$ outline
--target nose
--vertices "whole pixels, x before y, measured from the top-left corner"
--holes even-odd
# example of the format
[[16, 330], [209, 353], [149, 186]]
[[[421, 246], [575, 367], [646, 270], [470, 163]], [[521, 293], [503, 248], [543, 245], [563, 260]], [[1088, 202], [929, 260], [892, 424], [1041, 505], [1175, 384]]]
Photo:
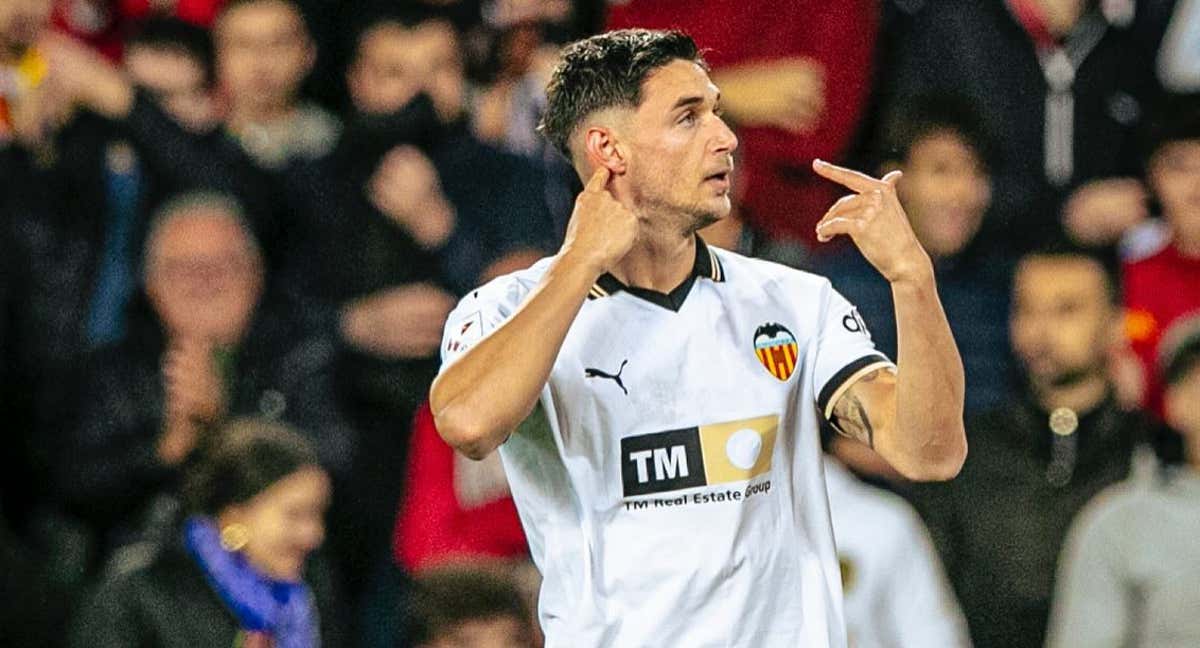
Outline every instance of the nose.
[[714, 152], [727, 154], [731, 153], [737, 149], [739, 142], [737, 136], [722, 118], [718, 116], [716, 119], [717, 131], [714, 140], [715, 148]]

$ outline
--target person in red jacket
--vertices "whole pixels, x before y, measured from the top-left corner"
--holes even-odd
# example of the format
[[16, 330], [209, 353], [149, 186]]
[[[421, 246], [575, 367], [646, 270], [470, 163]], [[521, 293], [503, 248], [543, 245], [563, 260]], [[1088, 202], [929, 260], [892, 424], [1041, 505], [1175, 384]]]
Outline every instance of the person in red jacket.
[[704, 51], [715, 84], [721, 89], [724, 114], [737, 128], [743, 159], [739, 187], [741, 215], [758, 233], [772, 240], [792, 240], [815, 244], [814, 226], [837, 195], [837, 188], [809, 172], [813, 159], [838, 160], [847, 152], [867, 103], [879, 15], [878, 3], [867, 0], [798, 0], [782, 5], [766, 0], [728, 2], [721, 0], [633, 0], [610, 7], [608, 28], [675, 28], [687, 31]]
[[1133, 350], [1141, 362], [1145, 379], [1144, 404], [1148, 409], [1161, 415], [1163, 389], [1159, 375], [1159, 347], [1164, 334], [1174, 322], [1192, 314], [1200, 314], [1200, 104], [1193, 100], [1180, 102], [1158, 122], [1147, 166], [1147, 180], [1161, 207], [1162, 216], [1170, 231], [1170, 238], [1160, 249], [1142, 258], [1128, 261], [1124, 269], [1124, 294], [1127, 312], [1127, 333]]
[[395, 528], [393, 549], [396, 562], [412, 574], [450, 563], [485, 558], [524, 560], [528, 557], [527, 543], [497, 453], [478, 463], [456, 453], [438, 434], [427, 402], [418, 411], [414, 420], [408, 462], [406, 486]]

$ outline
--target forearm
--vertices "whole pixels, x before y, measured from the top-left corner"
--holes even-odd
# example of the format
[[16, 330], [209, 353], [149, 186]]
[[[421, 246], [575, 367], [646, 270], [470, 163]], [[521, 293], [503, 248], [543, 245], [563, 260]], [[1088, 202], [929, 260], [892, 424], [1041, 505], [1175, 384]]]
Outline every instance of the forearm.
[[561, 254], [553, 263], [542, 281], [522, 306], [509, 320], [439, 375], [432, 387], [430, 401], [439, 432], [448, 443], [471, 458], [482, 458], [499, 446], [532, 410], [548, 378], [563, 341], [598, 273]]
[[893, 446], [887, 454], [895, 467], [905, 474], [918, 479], [948, 479], [956, 475], [966, 455], [966, 440], [962, 421], [965, 385], [962, 362], [937, 293], [933, 274], [930, 268], [891, 283], [895, 308], [898, 344], [895, 433], [879, 440]]

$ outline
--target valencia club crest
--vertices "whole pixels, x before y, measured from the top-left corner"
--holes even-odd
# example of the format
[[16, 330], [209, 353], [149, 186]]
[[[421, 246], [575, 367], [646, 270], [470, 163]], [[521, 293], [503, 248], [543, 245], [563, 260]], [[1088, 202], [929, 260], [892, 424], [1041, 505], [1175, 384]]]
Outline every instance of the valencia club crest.
[[798, 357], [798, 347], [796, 339], [788, 329], [780, 324], [771, 322], [762, 325], [757, 328], [754, 338], [754, 350], [759, 361], [768, 372], [780, 381], [786, 381], [791, 376], [795, 369]]

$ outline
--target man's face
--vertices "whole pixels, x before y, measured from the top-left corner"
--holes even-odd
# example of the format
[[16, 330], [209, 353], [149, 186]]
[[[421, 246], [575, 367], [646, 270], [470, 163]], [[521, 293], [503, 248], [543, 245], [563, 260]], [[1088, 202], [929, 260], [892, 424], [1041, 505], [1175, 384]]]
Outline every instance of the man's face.
[[357, 58], [348, 72], [348, 84], [356, 109], [365, 114], [390, 114], [399, 110], [421, 91], [428, 92], [443, 122], [458, 116], [463, 106], [465, 83], [461, 60], [457, 52], [457, 37], [451, 25], [438, 21], [430, 21], [409, 29], [397, 24], [385, 24], [368, 31], [361, 40]]
[[301, 16], [290, 4], [276, 0], [264, 0], [233, 8], [220, 17], [214, 31], [219, 82], [228, 93], [234, 109], [244, 106], [256, 110], [281, 110], [292, 105], [301, 85], [313, 62], [314, 53]]
[[689, 61], [676, 60], [651, 72], [643, 83], [641, 104], [619, 128], [619, 146], [623, 145], [627, 177], [634, 205], [642, 214], [667, 226], [679, 225], [685, 232], [694, 231], [729, 214], [733, 156], [739, 141], [719, 115], [719, 91], [699, 65]]
[[458, 624], [458, 626], [429, 643], [427, 648], [521, 648], [531, 645], [528, 629], [522, 621], [508, 616], [481, 619], [472, 619]]
[[949, 131], [938, 131], [920, 139], [912, 146], [902, 169], [904, 174], [897, 186], [898, 195], [909, 217], [915, 233], [926, 250], [934, 257], [945, 257], [961, 252], [975, 236], [981, 225], [991, 197], [990, 179], [975, 151], [958, 135]]
[[18, 56], [26, 49], [34, 44], [48, 23], [52, 5], [51, 0], [0, 0], [0, 60]]
[[135, 84], [150, 92], [173, 118], [190, 131], [197, 133], [207, 132], [215, 126], [217, 119], [216, 108], [201, 63], [183, 51], [143, 46], [135, 46], [126, 51], [124, 62], [126, 70]]
[[1104, 271], [1098, 263], [1085, 257], [1065, 256], [1031, 256], [1021, 261], [1015, 277], [1010, 329], [1012, 346], [1032, 385], [1043, 388], [1067, 386], [1102, 372], [1116, 318], [1116, 309], [1109, 299]]
[[1155, 154], [1149, 164], [1149, 180], [1163, 210], [1164, 217], [1174, 230], [1177, 237], [1184, 239], [1193, 245], [1200, 245], [1200, 140], [1185, 140], [1165, 144]]
[[198, 207], [175, 216], [157, 229], [149, 242], [146, 272], [146, 291], [159, 318], [172, 336], [192, 337], [223, 345], [235, 344], [244, 334], [259, 298], [262, 286], [261, 261], [248, 236], [238, 221], [216, 208]]

